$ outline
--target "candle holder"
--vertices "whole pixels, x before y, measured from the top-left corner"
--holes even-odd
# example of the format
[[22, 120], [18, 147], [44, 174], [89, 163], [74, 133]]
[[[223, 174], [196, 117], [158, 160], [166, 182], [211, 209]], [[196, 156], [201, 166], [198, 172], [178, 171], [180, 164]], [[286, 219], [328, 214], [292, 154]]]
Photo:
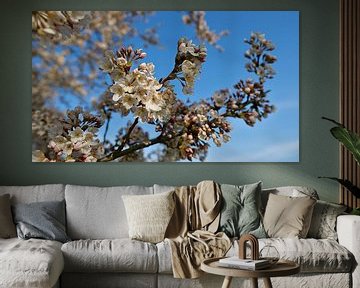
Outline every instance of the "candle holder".
[[238, 255], [240, 259], [247, 259], [246, 250], [246, 243], [249, 242], [251, 251], [251, 259], [254, 260], [258, 260], [259, 258], [259, 244], [258, 240], [254, 235], [250, 234], [246, 234], [242, 236], [241, 236], [239, 240], [238, 241], [239, 247], [239, 251]]

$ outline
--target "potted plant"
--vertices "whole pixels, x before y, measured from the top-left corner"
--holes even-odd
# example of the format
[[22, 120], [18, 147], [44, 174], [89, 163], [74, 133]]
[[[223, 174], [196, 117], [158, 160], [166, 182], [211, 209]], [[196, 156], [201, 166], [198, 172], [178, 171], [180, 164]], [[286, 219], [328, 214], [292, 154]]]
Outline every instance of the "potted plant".
[[[329, 130], [335, 139], [336, 138], [339, 142], [343, 144], [347, 150], [351, 152], [358, 165], [360, 165], [360, 136], [354, 132], [349, 130], [342, 124], [332, 119], [325, 117], [321, 117], [337, 125]], [[356, 198], [360, 198], [360, 187], [353, 184], [350, 180], [346, 179], [342, 179], [334, 177], [318, 177], [321, 178], [325, 178], [333, 180], [338, 182], [353, 194]], [[360, 206], [352, 210], [351, 214], [360, 215]]]

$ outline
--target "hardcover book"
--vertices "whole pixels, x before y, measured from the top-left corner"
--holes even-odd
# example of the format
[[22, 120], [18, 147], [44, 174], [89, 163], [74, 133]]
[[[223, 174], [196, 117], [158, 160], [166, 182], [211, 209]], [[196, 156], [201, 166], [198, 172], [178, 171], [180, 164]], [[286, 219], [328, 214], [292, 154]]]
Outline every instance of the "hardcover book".
[[232, 256], [234, 257], [224, 258], [219, 260], [219, 266], [232, 268], [243, 269], [252, 270], [256, 270], [268, 268], [271, 264], [269, 260], [265, 259], [254, 260], [248, 259], [241, 259], [237, 256]]

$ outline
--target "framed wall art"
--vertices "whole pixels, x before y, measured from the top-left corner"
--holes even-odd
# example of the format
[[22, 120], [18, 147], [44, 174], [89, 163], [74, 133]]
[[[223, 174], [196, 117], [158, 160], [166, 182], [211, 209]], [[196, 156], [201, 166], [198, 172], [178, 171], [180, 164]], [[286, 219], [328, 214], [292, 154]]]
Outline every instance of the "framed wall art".
[[190, 162], [299, 162], [299, 12], [295, 11], [32, 11], [32, 162]]

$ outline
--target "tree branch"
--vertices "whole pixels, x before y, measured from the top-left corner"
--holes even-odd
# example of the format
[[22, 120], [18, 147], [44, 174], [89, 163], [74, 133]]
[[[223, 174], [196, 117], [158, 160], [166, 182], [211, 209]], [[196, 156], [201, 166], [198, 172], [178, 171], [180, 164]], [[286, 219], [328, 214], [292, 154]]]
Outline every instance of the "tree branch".
[[107, 116], [106, 117], [106, 124], [104, 133], [103, 138], [103, 143], [105, 144], [108, 131], [111, 118], [111, 114], [107, 114], [105, 110], [104, 108], [104, 111]]
[[122, 151], [125, 145], [129, 142], [131, 134], [134, 129], [138, 123], [139, 121], [139, 117], [136, 117], [134, 121], [130, 127], [129, 128], [120, 145], [115, 151]]
[[176, 72], [177, 68], [176, 70], [177, 67], [173, 67], [175, 68], [169, 73], [169, 75], [159, 81], [160, 84], [165, 84], [165, 82], [176, 79], [176, 75], [177, 71]]
[[[130, 127], [129, 128], [127, 132], [124, 136], [122, 141], [120, 145], [116, 150], [112, 152], [100, 159], [98, 160], [101, 161], [110, 161], [122, 156], [124, 156], [123, 155], [115, 157], [115, 155], [118, 155], [123, 149], [127, 143], [129, 143], [130, 138], [131, 134], [138, 123], [139, 121], [139, 117], [136, 117], [134, 121]], [[129, 150], [130, 149], [126, 149], [125, 151]]]
[[163, 138], [161, 135], [156, 138], [154, 138], [147, 142], [139, 143], [133, 145], [127, 149], [126, 149], [122, 151], [115, 151], [113, 154], [113, 159], [116, 159], [123, 156], [131, 153], [145, 148], [159, 143], [163, 143]]
[[154, 138], [149, 141], [135, 144], [124, 150], [116, 150], [109, 155], [99, 160], [103, 162], [110, 161], [114, 160], [126, 155], [153, 145], [161, 143], [166, 143], [164, 142], [165, 138], [161, 135], [157, 136], [159, 137]]

